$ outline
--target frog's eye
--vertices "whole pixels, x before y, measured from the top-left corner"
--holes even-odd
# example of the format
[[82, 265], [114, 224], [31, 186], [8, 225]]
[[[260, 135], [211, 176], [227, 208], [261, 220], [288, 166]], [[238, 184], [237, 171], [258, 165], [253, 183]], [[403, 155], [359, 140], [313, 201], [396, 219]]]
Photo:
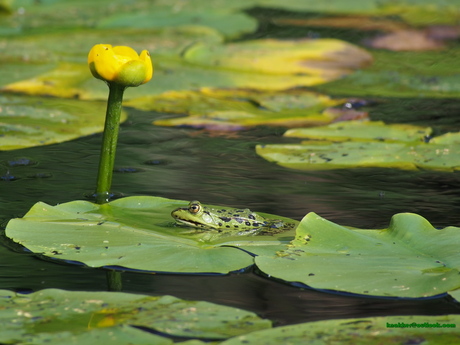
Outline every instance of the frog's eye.
[[191, 203], [189, 206], [189, 212], [194, 214], [198, 213], [201, 209], [201, 204], [197, 203]]

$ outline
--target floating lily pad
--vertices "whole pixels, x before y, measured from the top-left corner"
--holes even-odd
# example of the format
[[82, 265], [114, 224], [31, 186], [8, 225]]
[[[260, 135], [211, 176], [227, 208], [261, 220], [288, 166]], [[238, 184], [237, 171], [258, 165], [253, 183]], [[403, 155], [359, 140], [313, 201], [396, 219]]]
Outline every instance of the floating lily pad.
[[319, 91], [331, 94], [336, 94], [350, 96], [355, 95], [360, 97], [367, 96], [390, 97], [458, 97], [460, 93], [460, 75], [454, 71], [460, 70], [460, 62], [458, 58], [460, 50], [451, 46], [448, 50], [442, 51], [410, 52], [373, 51], [374, 63], [370, 67], [356, 72], [344, 78], [316, 87]]
[[290, 126], [297, 125], [314, 125], [328, 123], [334, 120], [334, 116], [328, 113], [321, 113], [325, 108], [343, 103], [343, 100], [332, 99], [324, 95], [300, 90], [292, 90], [277, 92], [264, 92], [234, 89], [220, 90], [214, 89], [204, 89], [197, 91], [167, 92], [157, 96], [150, 96], [134, 99], [125, 104], [145, 110], [153, 110], [159, 112], [166, 112], [190, 115], [185, 117], [156, 120], [154, 125], [173, 126], [188, 126], [202, 128], [218, 128], [223, 129], [242, 128], [261, 124]]
[[215, 29], [227, 37], [234, 38], [242, 34], [253, 32], [257, 27], [257, 20], [242, 12], [239, 13], [227, 10], [225, 8], [204, 11], [199, 8], [190, 8], [183, 10], [180, 5], [176, 7], [169, 4], [165, 6], [148, 6], [143, 12], [127, 13], [123, 13], [106, 18], [100, 21], [98, 26], [102, 28], [127, 27], [130, 28], [152, 28], [176, 26], [189, 25], [201, 25]]
[[[240, 309], [217, 305], [207, 302], [185, 301], [171, 296], [153, 297], [144, 295], [109, 292], [71, 292], [55, 289], [47, 289], [26, 295], [0, 289], [0, 318], [2, 326], [0, 333], [0, 342], [9, 344], [18, 341], [37, 344], [84, 344], [107, 341], [113, 344], [170, 344], [174, 342], [166, 336], [189, 338], [210, 339], [223, 339], [271, 327], [270, 321], [261, 319], [254, 314]], [[161, 332], [165, 337], [153, 334], [150, 332]]]
[[[235, 248], [243, 245], [256, 247], [261, 246], [268, 246], [272, 253], [281, 248], [293, 238], [294, 229], [290, 231], [291, 237], [286, 233], [270, 236], [247, 236], [215, 231], [198, 231], [192, 228], [176, 226], [170, 212], [179, 206], [186, 206], [188, 202], [152, 197], [130, 197], [120, 199], [104, 205], [99, 205], [84, 201], [75, 201], [55, 206], [50, 206], [41, 202], [35, 204], [23, 218], [13, 219], [7, 225], [6, 233], [12, 240], [21, 244], [31, 251], [56, 259], [80, 262], [92, 267], [117, 266], [138, 270], [151, 271], [200, 273], [225, 273], [242, 269], [254, 264], [251, 254]], [[264, 217], [297, 223], [290, 219], [261, 213]]]
[[256, 150], [257, 154], [268, 160], [288, 168], [303, 170], [326, 169], [333, 169], [367, 167], [394, 168], [411, 170], [418, 169], [427, 169], [451, 171], [460, 169], [460, 145], [413, 144], [370, 142], [344, 142], [342, 143], [314, 144], [257, 145]]
[[313, 213], [309, 213], [298, 226], [295, 239], [288, 248], [272, 256], [259, 256], [254, 259], [260, 270], [269, 276], [291, 282], [299, 282], [314, 288], [342, 291], [365, 295], [403, 297], [426, 297], [440, 294], [460, 288], [460, 257], [457, 244], [460, 239], [460, 228], [448, 227], [440, 230], [436, 229], [424, 218], [416, 214], [404, 213], [394, 215], [388, 228], [383, 230], [351, 229], [331, 222]]
[[431, 128], [427, 128], [418, 126], [402, 124], [397, 124], [387, 125], [383, 122], [379, 121], [351, 121], [335, 123], [326, 126], [311, 128], [298, 128], [287, 130], [284, 136], [289, 137], [295, 137], [311, 139], [335, 141], [345, 141], [349, 140], [362, 141], [406, 142], [420, 143], [424, 137], [430, 136], [432, 132]]
[[255, 150], [261, 157], [285, 167], [302, 170], [323, 169], [335, 169], [359, 167], [374, 167], [408, 169], [428, 169], [454, 171], [460, 169], [460, 146], [458, 142], [458, 135], [446, 134], [426, 143], [423, 139], [431, 133], [431, 129], [409, 125], [386, 125], [380, 122], [351, 122], [336, 123], [328, 126], [308, 129], [294, 129], [287, 132], [287, 136], [303, 137], [313, 139], [299, 144], [286, 144], [258, 145]]
[[187, 50], [184, 56], [185, 60], [197, 64], [219, 68], [230, 69], [234, 71], [255, 72], [273, 74], [301, 74], [321, 77], [325, 81], [333, 80], [348, 74], [356, 69], [370, 64], [372, 60], [371, 55], [363, 49], [343, 41], [332, 39], [276, 40], [272, 39], [261, 39], [257, 40], [232, 43], [221, 45], [214, 45], [198, 44]]
[[315, 344], [371, 345], [392, 344], [455, 344], [460, 342], [460, 335], [456, 327], [460, 322], [460, 315], [444, 315], [442, 316], [391, 316], [367, 318], [330, 320], [305, 323], [274, 328], [232, 338], [221, 343], [221, 345], [251, 345], [260, 344], [269, 345], [288, 344], [292, 345]]
[[456, 298], [457, 302], [460, 302], [460, 289], [456, 289], [458, 290], [450, 291], [449, 290], [449, 295], [451, 295], [455, 300]]
[[[2, 105], [0, 109], [0, 150], [11, 150], [34, 146], [47, 145], [70, 140], [102, 131], [104, 126], [105, 116], [105, 103], [85, 102], [73, 100], [27, 98], [8, 95], [2, 95], [0, 99]], [[126, 115], [123, 111], [121, 121], [126, 120]]]

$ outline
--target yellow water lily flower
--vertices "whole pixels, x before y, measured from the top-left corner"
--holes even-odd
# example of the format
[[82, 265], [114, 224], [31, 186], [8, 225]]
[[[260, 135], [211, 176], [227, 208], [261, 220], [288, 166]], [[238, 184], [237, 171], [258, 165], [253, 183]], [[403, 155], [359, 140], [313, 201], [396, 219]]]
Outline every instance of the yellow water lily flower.
[[132, 48], [125, 46], [117, 46], [113, 47], [108, 44], [96, 44], [90, 51], [88, 57], [88, 65], [94, 77], [105, 81], [109, 83], [116, 83], [127, 87], [138, 86], [147, 82], [152, 78], [153, 72], [153, 67], [149, 52], [147, 50], [143, 50], [140, 55]]

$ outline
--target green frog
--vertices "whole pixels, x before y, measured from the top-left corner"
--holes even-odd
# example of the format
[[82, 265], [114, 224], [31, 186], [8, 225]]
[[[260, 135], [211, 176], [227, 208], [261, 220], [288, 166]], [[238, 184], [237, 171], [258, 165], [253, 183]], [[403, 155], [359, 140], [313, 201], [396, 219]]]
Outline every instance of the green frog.
[[267, 219], [248, 209], [222, 208], [212, 208], [203, 206], [199, 201], [191, 201], [187, 207], [179, 208], [172, 211], [171, 214], [178, 224], [185, 225], [206, 230], [216, 230], [220, 232], [230, 230], [234, 230], [243, 233], [274, 234], [293, 229], [295, 225], [294, 223], [286, 223], [281, 220]]

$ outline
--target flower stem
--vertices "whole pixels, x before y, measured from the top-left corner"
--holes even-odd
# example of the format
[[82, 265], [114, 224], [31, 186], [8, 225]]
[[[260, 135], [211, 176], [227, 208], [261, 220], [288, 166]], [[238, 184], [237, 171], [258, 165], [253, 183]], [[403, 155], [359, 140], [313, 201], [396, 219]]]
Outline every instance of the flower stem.
[[108, 270], [106, 274], [107, 279], [108, 291], [122, 291], [122, 273], [118, 271], [112, 270]]
[[125, 86], [114, 83], [108, 83], [109, 89], [109, 93], [103, 138], [101, 149], [96, 191], [96, 202], [99, 204], [103, 204], [109, 202], [111, 183], [112, 185], [112, 176], [116, 151], [123, 97]]

